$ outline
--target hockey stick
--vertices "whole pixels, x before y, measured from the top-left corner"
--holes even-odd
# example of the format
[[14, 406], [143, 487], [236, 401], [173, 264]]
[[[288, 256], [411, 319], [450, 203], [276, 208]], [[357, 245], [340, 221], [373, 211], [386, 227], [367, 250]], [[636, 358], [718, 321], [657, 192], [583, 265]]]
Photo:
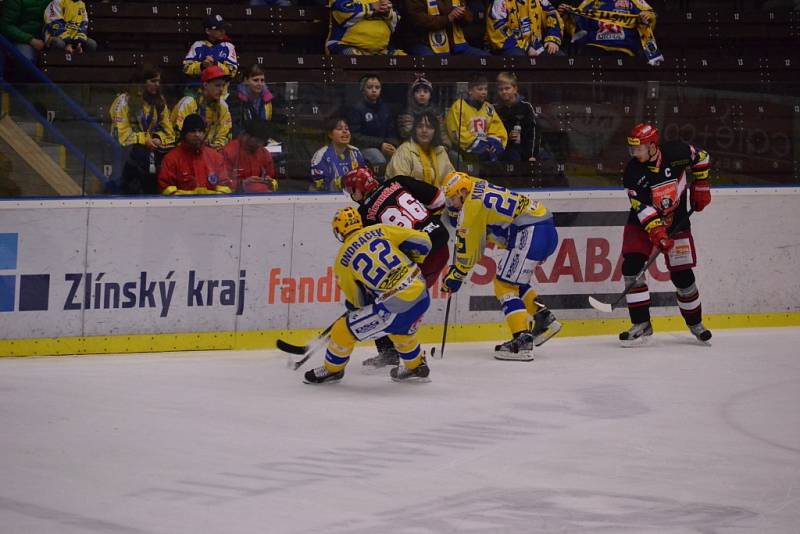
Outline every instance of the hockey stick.
[[[444, 354], [449, 318], [450, 309], [451, 305], [452, 293], [449, 293], [447, 300], [445, 314], [443, 329], [443, 336], [441, 344], [440, 354], [439, 358], [442, 359]], [[433, 358], [433, 351], [435, 348], [432, 351], [431, 355]]]
[[330, 332], [334, 325], [344, 314], [339, 317], [324, 330], [313, 340], [309, 344], [301, 346], [292, 344], [280, 339], [277, 340], [276, 345], [279, 350], [296, 355], [303, 355], [303, 358], [295, 361], [290, 361], [290, 365], [293, 370], [297, 370], [304, 364], [305, 364], [312, 355], [327, 344]]
[[[642, 269], [638, 273], [633, 281], [626, 285], [622, 293], [610, 304], [602, 302], [591, 296], [588, 297], [589, 304], [595, 309], [601, 312], [607, 313], [611, 313], [614, 306], [618, 304], [636, 285], [645, 274], [649, 268], [656, 260], [661, 252], [660, 249], [656, 249], [650, 256]], [[686, 216], [679, 221], [668, 236], [671, 237], [681, 230], [684, 225], [689, 219], [695, 208], [691, 208], [686, 214]]]

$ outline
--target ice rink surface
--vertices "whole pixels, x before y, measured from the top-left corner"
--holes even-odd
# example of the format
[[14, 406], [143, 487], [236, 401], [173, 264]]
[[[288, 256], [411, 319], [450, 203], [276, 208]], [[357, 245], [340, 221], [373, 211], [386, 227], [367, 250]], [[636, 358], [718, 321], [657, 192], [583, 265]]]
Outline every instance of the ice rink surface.
[[800, 524], [800, 329], [716, 330], [712, 347], [699, 346], [688, 333], [657, 333], [649, 347], [622, 350], [613, 337], [555, 338], [537, 350], [534, 362], [502, 362], [492, 359], [492, 344], [448, 344], [444, 359], [431, 361], [430, 384], [395, 384], [384, 374], [363, 374], [360, 361], [373, 353], [359, 347], [341, 383], [321, 386], [303, 385], [301, 373], [286, 368], [286, 355], [265, 351], [0, 359], [0, 533], [25, 533], [287, 533], [365, 534], [486, 533], [799, 533]]

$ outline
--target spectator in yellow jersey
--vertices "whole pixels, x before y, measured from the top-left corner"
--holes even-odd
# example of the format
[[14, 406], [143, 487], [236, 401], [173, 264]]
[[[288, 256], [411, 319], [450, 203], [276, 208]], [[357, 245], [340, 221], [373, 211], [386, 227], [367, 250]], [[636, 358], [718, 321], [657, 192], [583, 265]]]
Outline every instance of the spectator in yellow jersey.
[[558, 54], [561, 45], [562, 33], [560, 16], [555, 7], [547, 0], [493, 0], [486, 21], [487, 39], [493, 51], [506, 56], [538, 56], [542, 54]]
[[88, 18], [84, 2], [80, 0], [53, 0], [47, 7], [44, 13], [44, 27], [45, 41], [48, 47], [64, 49], [66, 53], [75, 53], [82, 54], [85, 50], [92, 51], [97, 50], [97, 42], [87, 36]]
[[484, 75], [474, 75], [468, 85], [467, 95], [456, 100], [449, 109], [446, 119], [447, 132], [456, 147], [460, 155], [465, 157], [467, 161], [496, 161], [502, 155], [508, 140], [508, 135], [504, 125], [493, 105], [487, 102], [488, 92], [488, 81]]
[[[456, 214], [455, 259], [444, 281], [443, 291], [452, 293], [457, 292], [473, 267], [483, 254], [486, 241], [494, 243], [501, 252], [497, 265], [494, 288], [512, 335], [512, 339], [495, 347], [495, 359], [528, 361], [533, 359], [533, 346], [541, 345], [560, 330], [561, 326], [550, 311], [536, 300], [537, 292], [532, 286], [535, 268], [543, 262], [556, 250], [558, 238], [552, 215], [543, 204], [528, 197], [459, 172], [454, 172], [447, 176], [444, 188], [446, 206], [450, 217]], [[529, 329], [529, 316], [534, 318], [534, 327]]]
[[372, 2], [368, 0], [331, 0], [330, 9], [330, 26], [325, 48], [328, 55], [358, 55], [403, 54], [403, 52], [390, 47], [390, 40], [396, 28], [399, 18], [390, 0], [379, 0]]
[[227, 104], [221, 98], [229, 77], [222, 68], [216, 65], [212, 65], [204, 70], [201, 76], [202, 85], [199, 93], [185, 97], [179, 101], [173, 109], [171, 117], [175, 130], [181, 130], [185, 117], [196, 112], [203, 118], [206, 129], [205, 143], [214, 148], [220, 150], [231, 138], [232, 119]]
[[161, 90], [159, 69], [146, 63], [138, 69], [132, 85], [129, 90], [118, 95], [109, 109], [113, 133], [122, 147], [130, 147], [130, 156], [123, 169], [121, 188], [125, 194], [158, 194], [157, 173], [167, 147], [174, 145], [175, 137], [168, 107]]

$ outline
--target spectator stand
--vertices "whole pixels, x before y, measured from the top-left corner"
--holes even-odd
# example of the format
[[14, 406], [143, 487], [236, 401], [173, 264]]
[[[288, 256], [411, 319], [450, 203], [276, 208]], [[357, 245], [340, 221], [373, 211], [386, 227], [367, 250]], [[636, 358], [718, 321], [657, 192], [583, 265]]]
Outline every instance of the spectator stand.
[[[160, 65], [165, 84], [183, 83], [181, 64], [190, 43], [202, 35], [201, 19], [210, 13], [220, 13], [230, 25], [229, 34], [239, 50], [240, 64], [255, 62], [267, 66], [267, 84], [285, 99], [289, 158], [277, 164], [281, 178], [305, 179], [311, 153], [324, 142], [319, 127], [324, 117], [340, 112], [348, 93], [365, 73], [377, 72], [398, 105], [405, 101], [402, 89], [420, 72], [433, 82], [440, 103], [444, 108], [457, 97], [457, 85], [476, 71], [484, 72], [491, 82], [499, 71], [515, 71], [527, 100], [541, 107], [542, 143], [552, 157], [549, 170], [544, 162], [495, 165], [499, 182], [507, 178], [523, 185], [549, 185], [567, 177], [593, 176], [601, 181], [615, 181], [621, 164], [618, 147], [622, 125], [639, 120], [670, 116], [658, 103], [666, 93], [678, 103], [698, 98], [697, 91], [763, 94], [762, 104], [774, 96], [779, 103], [765, 107], [764, 120], [785, 121], [779, 113], [794, 114], [793, 107], [784, 103], [797, 93], [799, 54], [784, 45], [798, 38], [798, 12], [756, 11], [758, 2], [685, 2], [678, 8], [675, 2], [664, 2], [665, 9], [659, 13], [656, 37], [667, 61], [655, 69], [639, 58], [541, 57], [499, 57], [325, 56], [321, 54], [328, 18], [328, 8], [316, 6], [286, 8], [198, 2], [168, 3], [90, 3], [90, 34], [106, 46], [94, 55], [66, 56], [62, 53], [44, 53], [42, 68], [55, 82], [126, 85], [137, 65], [147, 61]], [[798, 175], [793, 156], [778, 161], [781, 180]], [[742, 103], [742, 117], [760, 116]], [[589, 143], [582, 132], [587, 129], [599, 137]], [[750, 163], [740, 163], [744, 171]]]

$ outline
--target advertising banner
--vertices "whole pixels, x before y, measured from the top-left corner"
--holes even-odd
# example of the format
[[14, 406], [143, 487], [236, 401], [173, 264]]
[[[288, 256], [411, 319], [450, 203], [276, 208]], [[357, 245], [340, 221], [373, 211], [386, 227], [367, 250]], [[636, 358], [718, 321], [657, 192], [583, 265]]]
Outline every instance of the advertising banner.
[[[348, 204], [342, 195], [174, 199], [22, 201], [0, 202], [0, 334], [4, 339], [207, 332], [243, 332], [324, 327], [344, 309], [331, 266], [340, 243], [333, 237], [330, 222], [337, 208]], [[795, 229], [800, 226], [799, 189], [714, 189], [714, 203], [691, 219], [699, 262], [696, 273], [705, 314], [800, 312], [800, 281], [795, 267], [800, 261]], [[529, 192], [554, 211], [560, 239], [556, 252], [536, 270], [534, 279], [542, 300], [564, 319], [597, 319], [599, 314], [587, 305], [588, 295], [611, 301], [623, 288], [620, 253], [623, 226], [627, 218], [627, 200], [622, 191], [574, 191], [566, 192]], [[451, 323], [491, 323], [503, 320], [493, 290], [496, 251], [488, 249], [461, 291], [452, 300]], [[674, 288], [661, 258], [650, 268], [649, 281], [655, 315], [676, 314]], [[435, 324], [443, 321], [446, 299], [436, 285], [426, 323]], [[613, 316], [622, 317], [627, 313], [621, 308]]]

